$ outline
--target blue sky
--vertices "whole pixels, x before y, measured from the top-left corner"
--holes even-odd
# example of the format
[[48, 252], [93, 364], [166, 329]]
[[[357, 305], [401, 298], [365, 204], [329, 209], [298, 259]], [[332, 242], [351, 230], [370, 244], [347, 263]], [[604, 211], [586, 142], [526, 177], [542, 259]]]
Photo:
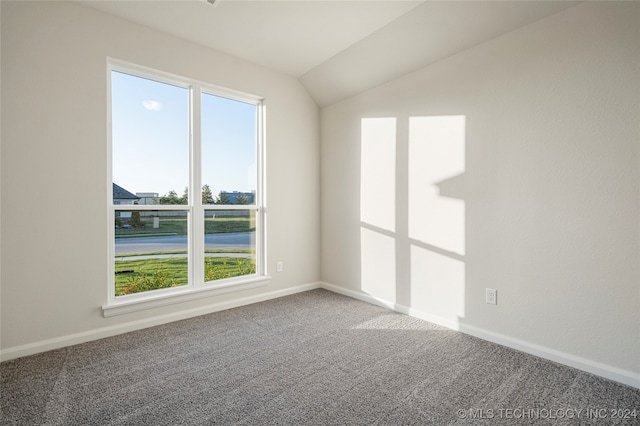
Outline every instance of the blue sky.
[[[179, 87], [117, 72], [112, 72], [112, 170], [113, 182], [132, 192], [156, 192], [162, 195], [174, 189], [180, 196], [189, 182], [189, 90]], [[248, 192], [256, 189], [256, 154], [255, 150], [256, 120], [256, 106], [204, 93], [202, 99], [202, 183], [210, 186], [215, 197], [221, 190]]]

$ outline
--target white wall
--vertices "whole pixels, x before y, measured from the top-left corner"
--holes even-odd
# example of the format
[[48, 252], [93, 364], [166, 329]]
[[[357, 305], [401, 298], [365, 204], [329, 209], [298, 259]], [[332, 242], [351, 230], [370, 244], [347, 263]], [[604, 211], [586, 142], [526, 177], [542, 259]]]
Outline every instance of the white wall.
[[[454, 327], [560, 357], [640, 381], [639, 114], [639, 8], [637, 3], [585, 3], [321, 111], [321, 152], [317, 108], [298, 82], [283, 75], [73, 3], [1, 2], [2, 139], [1, 152], [1, 342], [2, 355], [14, 356], [95, 338], [299, 289], [298, 285], [322, 279], [340, 291], [383, 299], [412, 313]], [[107, 270], [106, 155], [106, 60], [108, 56], [261, 96], [267, 99], [269, 230], [269, 265], [284, 259], [286, 268], [267, 287], [104, 319], [100, 308], [106, 301]], [[370, 135], [361, 147], [362, 118], [395, 118], [396, 138], [385, 137], [383, 121], [366, 121]], [[484, 287], [498, 288], [498, 306], [484, 304]], [[382, 179], [379, 194], [371, 183], [381, 172], [396, 177], [392, 185]], [[441, 124], [441, 136], [433, 138], [434, 123]], [[72, 205], [60, 203], [60, 199], [80, 199]], [[455, 116], [449, 120], [423, 117]]]
[[[337, 104], [321, 110], [321, 277], [338, 290], [370, 300], [376, 298], [413, 314], [640, 386], [640, 312], [639, 191], [640, 5], [636, 2], [583, 3]], [[366, 183], [378, 173], [389, 174], [396, 182], [381, 180], [379, 192]], [[498, 289], [498, 306], [487, 305], [484, 300], [486, 287]], [[395, 138], [384, 136], [385, 121], [372, 118], [395, 118]]]
[[[2, 2], [2, 230], [1, 347], [5, 358], [116, 333], [240, 303], [298, 290], [300, 285], [317, 282], [319, 275], [319, 110], [298, 81], [280, 74], [74, 3], [58, 2]], [[274, 273], [269, 286], [105, 319], [100, 306], [106, 303], [108, 273], [107, 240], [107, 218], [106, 61], [107, 56], [264, 97], [267, 106], [268, 266], [274, 266], [277, 260], [285, 261], [285, 272]]]

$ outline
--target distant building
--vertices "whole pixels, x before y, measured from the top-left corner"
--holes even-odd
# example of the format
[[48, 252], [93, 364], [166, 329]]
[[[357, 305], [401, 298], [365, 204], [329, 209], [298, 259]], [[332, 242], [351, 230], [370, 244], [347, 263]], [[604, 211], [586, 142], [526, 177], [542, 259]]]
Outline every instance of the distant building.
[[[114, 183], [113, 184], [113, 205], [133, 205], [137, 203], [141, 198], [130, 192], [125, 189]], [[120, 222], [119, 226], [128, 227], [127, 221], [131, 216], [131, 212], [121, 211], [115, 211], [115, 217], [117, 221], [122, 221], [124, 218], [125, 223]]]
[[244, 204], [255, 204], [255, 192], [239, 192], [235, 191], [231, 192], [221, 191], [221, 194], [225, 194], [228, 200], [228, 204], [238, 204], [238, 197], [246, 197], [248, 201]]
[[141, 198], [125, 189], [114, 183], [113, 184], [113, 205], [132, 205], [139, 201]]
[[136, 192], [136, 196], [140, 197], [139, 198], [139, 205], [155, 205], [159, 197], [159, 193], [143, 192]]

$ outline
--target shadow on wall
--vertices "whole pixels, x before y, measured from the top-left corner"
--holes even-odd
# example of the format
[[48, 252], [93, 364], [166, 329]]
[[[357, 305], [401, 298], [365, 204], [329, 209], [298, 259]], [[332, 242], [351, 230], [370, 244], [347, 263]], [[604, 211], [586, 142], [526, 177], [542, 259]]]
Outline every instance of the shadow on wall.
[[408, 117], [408, 132], [399, 131], [395, 117], [363, 118], [361, 124], [360, 226], [361, 242], [361, 290], [379, 300], [399, 306], [410, 307], [455, 328], [465, 315], [465, 201], [454, 196], [456, 184], [450, 185], [465, 173], [465, 115]]

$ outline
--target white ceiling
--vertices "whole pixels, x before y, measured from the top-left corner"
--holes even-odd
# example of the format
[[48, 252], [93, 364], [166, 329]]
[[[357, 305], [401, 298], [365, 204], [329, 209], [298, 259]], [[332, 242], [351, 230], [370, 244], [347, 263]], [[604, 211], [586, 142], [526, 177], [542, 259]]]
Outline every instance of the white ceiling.
[[264, 0], [218, 0], [215, 7], [202, 0], [147, 1], [93, 1], [81, 0], [84, 4], [220, 51], [285, 73], [299, 79], [320, 106], [326, 106], [500, 35], [560, 11], [577, 3], [568, 1], [499, 1], [335, 0], [331, 1], [291, 0], [286, 1]]

